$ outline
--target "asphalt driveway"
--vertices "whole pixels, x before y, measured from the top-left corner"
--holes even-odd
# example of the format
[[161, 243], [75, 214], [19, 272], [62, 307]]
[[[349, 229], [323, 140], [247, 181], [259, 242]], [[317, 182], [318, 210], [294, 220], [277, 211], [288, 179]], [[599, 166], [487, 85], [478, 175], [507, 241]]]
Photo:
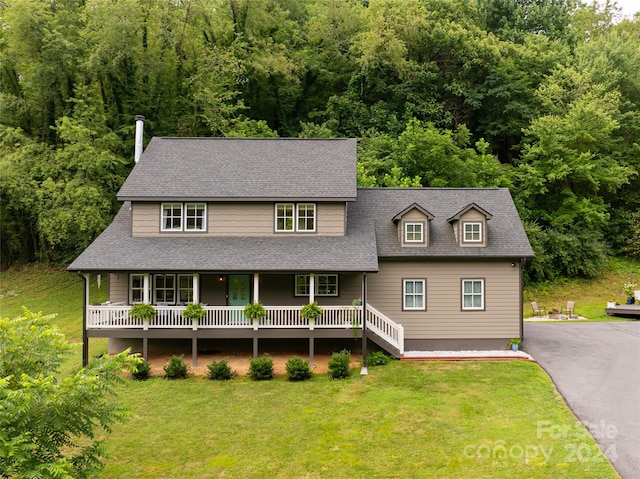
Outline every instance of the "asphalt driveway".
[[[525, 323], [523, 349], [534, 357], [548, 373], [569, 406], [580, 420], [589, 429], [601, 448], [624, 479], [640, 479], [640, 321], [630, 322], [590, 323]], [[576, 451], [567, 451], [583, 456], [593, 453], [576, 445]], [[547, 431], [554, 433], [553, 425], [543, 424]]]

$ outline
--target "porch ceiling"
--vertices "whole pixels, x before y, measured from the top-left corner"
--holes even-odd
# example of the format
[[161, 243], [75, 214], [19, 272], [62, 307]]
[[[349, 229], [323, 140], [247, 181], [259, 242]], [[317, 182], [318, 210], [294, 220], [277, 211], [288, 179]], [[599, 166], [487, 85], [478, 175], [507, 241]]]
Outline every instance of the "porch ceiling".
[[266, 272], [287, 271], [378, 272], [378, 261], [374, 229], [363, 222], [350, 222], [346, 237], [306, 236], [240, 237], [132, 237], [130, 231], [131, 217], [130, 204], [126, 201], [114, 221], [69, 267], [69, 271], [159, 271], [261, 271]]

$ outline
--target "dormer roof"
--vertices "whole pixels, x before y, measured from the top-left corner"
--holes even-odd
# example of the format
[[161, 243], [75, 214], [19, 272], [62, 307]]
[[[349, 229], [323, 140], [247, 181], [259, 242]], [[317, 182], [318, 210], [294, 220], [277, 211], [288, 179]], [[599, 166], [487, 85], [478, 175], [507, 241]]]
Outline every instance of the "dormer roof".
[[454, 215], [450, 217], [447, 221], [451, 223], [460, 219], [464, 214], [473, 209], [484, 215], [487, 220], [491, 219], [493, 216], [484, 209], [475, 203], [470, 203], [463, 208]]
[[408, 213], [413, 210], [417, 210], [418, 211], [428, 218], [428, 220], [433, 220], [434, 216], [427, 210], [418, 204], [414, 202], [409, 206], [401, 211], [391, 219], [396, 224]]

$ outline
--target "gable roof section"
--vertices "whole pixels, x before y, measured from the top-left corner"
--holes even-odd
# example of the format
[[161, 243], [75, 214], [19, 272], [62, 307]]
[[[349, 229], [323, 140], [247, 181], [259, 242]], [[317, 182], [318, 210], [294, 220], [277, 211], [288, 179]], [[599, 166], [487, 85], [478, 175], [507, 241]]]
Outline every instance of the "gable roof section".
[[356, 139], [240, 138], [176, 138], [154, 137], [118, 193], [119, 201], [139, 200], [144, 201], [196, 200], [201, 201], [265, 201], [353, 201], [356, 197]]
[[346, 236], [319, 236], [315, 235], [254, 237], [182, 237], [171, 235], [156, 237], [131, 237], [131, 210], [129, 202], [125, 202], [111, 225], [67, 268], [71, 271], [157, 271], [188, 272], [194, 271], [223, 272], [363, 272], [376, 272], [378, 268], [377, 254], [374, 230], [362, 219], [350, 220]]
[[493, 216], [485, 210], [477, 205], [476, 203], [471, 203], [465, 207], [453, 216], [446, 220], [451, 223], [458, 220], [466, 213], [470, 210], [474, 209], [484, 215], [487, 220], [491, 219]]
[[434, 216], [428, 211], [416, 203], [414, 203], [409, 206], [393, 217], [393, 222], [397, 224], [397, 222], [401, 220], [403, 216], [414, 209], [420, 212], [424, 215], [430, 220], [434, 220]]
[[[477, 189], [473, 188], [372, 188], [358, 190], [358, 200], [348, 206], [349, 221], [355, 218], [375, 226], [378, 254], [379, 258], [514, 258], [533, 257], [533, 252], [508, 189], [500, 188]], [[430, 223], [430, 232], [429, 245], [425, 247], [404, 248], [399, 244], [397, 230], [394, 223], [384, 219], [396, 217], [398, 211], [402, 211], [414, 203], [428, 205], [433, 218]], [[493, 213], [492, 220], [487, 223], [487, 246], [479, 248], [461, 248], [456, 241], [450, 219], [470, 205], [474, 205], [482, 211], [489, 211]]]

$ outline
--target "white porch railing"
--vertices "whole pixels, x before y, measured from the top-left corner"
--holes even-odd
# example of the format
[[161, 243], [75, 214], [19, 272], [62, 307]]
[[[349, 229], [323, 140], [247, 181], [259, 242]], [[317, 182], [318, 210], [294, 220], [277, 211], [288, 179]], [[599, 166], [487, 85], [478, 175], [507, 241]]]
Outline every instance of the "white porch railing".
[[309, 329], [320, 328], [361, 328], [362, 313], [360, 308], [354, 308], [350, 306], [323, 306], [323, 315], [315, 321], [310, 322], [300, 316], [301, 306], [264, 306], [267, 316], [258, 320], [256, 325], [244, 315], [244, 307], [238, 306], [205, 306], [206, 315], [196, 322], [182, 317], [183, 306], [155, 306], [157, 312], [156, 317], [148, 321], [134, 319], [129, 316], [130, 306], [122, 305], [101, 305], [88, 307], [87, 329], [122, 328], [149, 329], [154, 328], [188, 328], [199, 329], [222, 328], [295, 328]]
[[404, 329], [402, 325], [396, 323], [379, 311], [368, 304], [367, 307], [367, 328], [390, 344], [398, 349], [400, 354], [404, 354]]
[[[242, 328], [246, 329], [291, 328], [309, 329], [320, 328], [347, 328], [362, 329], [362, 307], [342, 306], [322, 306], [323, 314], [319, 319], [310, 322], [300, 316], [301, 306], [264, 306], [267, 316], [259, 319], [256, 323], [245, 317], [243, 306], [205, 306], [206, 315], [196, 322], [182, 317], [183, 306], [156, 306], [156, 317], [148, 321], [129, 318], [130, 305], [100, 305], [98, 306], [88, 306], [87, 329], [118, 329], [131, 328], [138, 329], [169, 328], [184, 329]], [[368, 304], [367, 309], [367, 328], [399, 350], [400, 354], [404, 354], [404, 328]]]

